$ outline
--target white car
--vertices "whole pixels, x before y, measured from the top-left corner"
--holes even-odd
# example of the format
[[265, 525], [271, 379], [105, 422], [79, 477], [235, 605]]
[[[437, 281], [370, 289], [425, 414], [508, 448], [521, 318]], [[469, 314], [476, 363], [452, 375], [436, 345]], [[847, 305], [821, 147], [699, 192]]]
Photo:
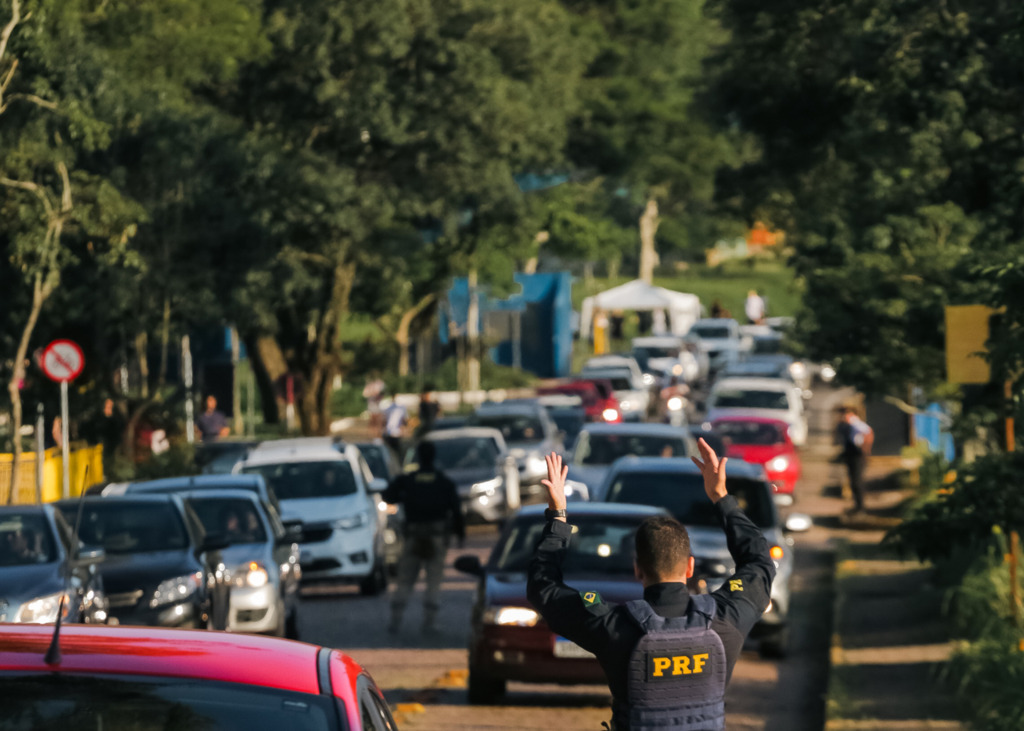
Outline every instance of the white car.
[[805, 445], [808, 434], [808, 426], [801, 396], [792, 383], [782, 379], [769, 378], [725, 377], [715, 383], [707, 400], [707, 421], [712, 422], [719, 418], [745, 416], [773, 418], [789, 424], [789, 435], [795, 446]]
[[262, 444], [235, 468], [237, 472], [261, 474], [280, 501], [284, 521], [298, 520], [303, 522], [300, 561], [303, 581], [331, 580], [357, 582], [362, 593], [370, 595], [382, 593], [387, 585], [384, 539], [387, 518], [379, 508], [379, 491], [386, 487], [386, 481], [375, 480], [359, 449], [351, 444], [297, 443], [287, 439], [282, 447], [270, 442]]
[[682, 337], [670, 336], [651, 336], [634, 338], [632, 342], [632, 353], [637, 360], [646, 364], [645, 371], [654, 374], [658, 377], [676, 376], [689, 385], [695, 383], [700, 378], [700, 366], [694, 354], [687, 349]]
[[750, 350], [751, 338], [741, 334], [739, 323], [735, 319], [725, 318], [706, 318], [697, 321], [691, 328], [687, 335], [687, 339], [695, 343], [709, 356], [711, 372], [716, 372], [739, 361], [744, 353]]
[[649, 387], [645, 383], [635, 359], [618, 356], [601, 356], [587, 361], [580, 374], [583, 379], [606, 379], [612, 381], [613, 395], [618, 401], [623, 420], [630, 421], [642, 421], [648, 412], [651, 396]]

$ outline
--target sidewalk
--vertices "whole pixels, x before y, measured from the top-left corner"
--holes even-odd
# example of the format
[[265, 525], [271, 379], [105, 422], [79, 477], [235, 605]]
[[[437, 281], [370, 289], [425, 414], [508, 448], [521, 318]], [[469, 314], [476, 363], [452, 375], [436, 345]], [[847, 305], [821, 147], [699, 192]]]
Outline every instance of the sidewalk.
[[941, 672], [953, 648], [941, 615], [944, 591], [932, 582], [933, 569], [912, 560], [903, 560], [893, 551], [879, 545], [887, 529], [898, 522], [903, 504], [910, 494], [900, 488], [899, 475], [904, 466], [899, 458], [874, 458], [868, 469], [867, 515], [852, 520], [843, 515], [837, 521], [844, 538], [836, 554], [833, 626], [827, 706], [826, 731], [911, 731], [925, 730], [958, 731], [967, 728], [957, 720], [955, 701], [941, 683]]

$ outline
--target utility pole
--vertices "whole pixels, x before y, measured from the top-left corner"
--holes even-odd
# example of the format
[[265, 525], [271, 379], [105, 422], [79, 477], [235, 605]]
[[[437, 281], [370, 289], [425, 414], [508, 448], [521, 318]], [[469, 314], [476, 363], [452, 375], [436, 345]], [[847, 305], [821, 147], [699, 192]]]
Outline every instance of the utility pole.
[[478, 274], [475, 265], [470, 268], [468, 275], [468, 283], [469, 299], [467, 317], [467, 383], [469, 392], [480, 390], [479, 327]]

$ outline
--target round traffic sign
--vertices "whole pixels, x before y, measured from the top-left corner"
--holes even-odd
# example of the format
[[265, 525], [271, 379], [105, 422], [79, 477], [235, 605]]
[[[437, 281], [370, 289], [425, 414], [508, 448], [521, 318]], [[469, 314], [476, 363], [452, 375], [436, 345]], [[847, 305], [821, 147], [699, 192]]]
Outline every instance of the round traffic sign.
[[46, 347], [42, 356], [42, 369], [49, 378], [57, 382], [65, 382], [74, 380], [81, 372], [84, 366], [84, 356], [80, 347], [71, 340], [55, 340]]

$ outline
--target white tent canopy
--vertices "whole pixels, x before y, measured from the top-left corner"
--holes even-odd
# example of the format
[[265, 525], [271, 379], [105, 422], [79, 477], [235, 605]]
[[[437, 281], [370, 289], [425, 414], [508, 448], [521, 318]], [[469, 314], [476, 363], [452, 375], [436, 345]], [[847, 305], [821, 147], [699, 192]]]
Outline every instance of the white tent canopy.
[[693, 294], [678, 292], [651, 285], [637, 279], [584, 299], [581, 310], [580, 325], [580, 337], [589, 337], [594, 312], [596, 308], [606, 312], [620, 310], [655, 311], [661, 310], [668, 313], [670, 320], [669, 330], [672, 334], [681, 336], [686, 334], [690, 328], [701, 316], [701, 307], [699, 298]]

